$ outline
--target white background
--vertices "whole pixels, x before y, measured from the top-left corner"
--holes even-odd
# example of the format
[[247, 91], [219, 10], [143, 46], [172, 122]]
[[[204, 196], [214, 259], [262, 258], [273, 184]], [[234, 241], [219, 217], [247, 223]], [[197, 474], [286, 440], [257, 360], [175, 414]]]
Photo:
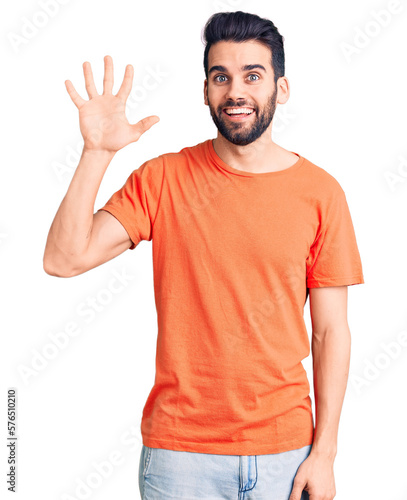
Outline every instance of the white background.
[[[122, 458], [120, 464], [91, 488], [86, 499], [138, 499], [138, 469], [141, 446], [140, 424], [143, 407], [154, 381], [155, 367], [156, 317], [152, 279], [151, 242], [143, 241], [134, 249], [82, 275], [67, 279], [48, 276], [41, 265], [47, 234], [56, 211], [65, 194], [78, 161], [82, 143], [77, 110], [66, 91], [64, 81], [69, 78], [83, 98], [87, 99], [82, 68], [83, 61], [91, 62], [97, 89], [102, 93], [103, 56], [113, 56], [116, 93], [120, 86], [126, 64], [134, 65], [134, 99], [127, 115], [131, 123], [155, 113], [162, 119], [138, 141], [117, 152], [103, 180], [95, 205], [95, 212], [124, 183], [130, 173], [148, 159], [216, 137], [216, 129], [203, 102], [203, 45], [200, 32], [209, 16], [219, 10], [245, 10], [271, 19], [285, 38], [286, 74], [292, 87], [288, 103], [277, 108], [273, 138], [280, 145], [303, 156], [332, 174], [344, 189], [352, 215], [366, 284], [349, 287], [349, 322], [353, 341], [349, 382], [340, 424], [338, 450], [335, 466], [337, 500], [407, 500], [405, 473], [407, 347], [394, 344], [400, 332], [407, 330], [406, 303], [407, 265], [406, 225], [407, 193], [406, 103], [407, 76], [405, 70], [407, 38], [405, 2], [367, 1], [258, 1], [232, 0], [188, 1], [73, 0], [54, 5], [55, 15], [44, 17], [45, 10], [40, 1], [20, 1], [1, 6], [1, 118], [2, 160], [0, 188], [1, 363], [0, 422], [1, 444], [1, 494], [13, 498], [6, 485], [7, 389], [14, 386], [18, 392], [18, 499], [64, 500], [78, 498], [76, 491], [79, 482], [96, 481], [94, 462], [111, 460], [112, 453]], [[67, 329], [72, 322], [81, 330], [69, 338], [65, 347], [50, 349], [52, 336]], [[92, 318], [84, 313], [87, 298], [100, 296], [108, 302]], [[106, 290], [116, 273], [128, 275], [127, 284], [110, 298]], [[153, 69], [161, 73], [155, 89], [143, 89], [143, 77]], [[376, 22], [373, 14], [388, 8], [399, 11], [388, 16], [386, 27]], [[30, 38], [18, 39], [33, 19], [40, 27]], [[311, 355], [304, 362], [312, 386]], [[304, 312], [310, 333], [309, 301]], [[364, 44], [360, 33], [368, 31]]]

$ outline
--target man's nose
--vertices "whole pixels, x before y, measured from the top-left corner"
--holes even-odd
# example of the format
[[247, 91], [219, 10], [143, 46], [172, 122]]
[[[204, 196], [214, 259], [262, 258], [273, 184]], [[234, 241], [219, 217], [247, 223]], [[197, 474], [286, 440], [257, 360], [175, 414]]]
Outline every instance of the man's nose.
[[239, 100], [245, 100], [246, 98], [246, 91], [244, 87], [244, 85], [242, 81], [236, 78], [232, 80], [231, 80], [230, 84], [227, 86], [226, 95], [225, 94], [226, 99], [236, 102]]

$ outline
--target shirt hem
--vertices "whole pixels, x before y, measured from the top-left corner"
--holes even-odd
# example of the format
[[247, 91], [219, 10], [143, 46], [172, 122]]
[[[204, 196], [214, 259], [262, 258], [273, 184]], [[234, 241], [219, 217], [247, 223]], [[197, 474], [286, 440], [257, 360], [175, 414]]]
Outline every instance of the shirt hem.
[[246, 444], [242, 443], [201, 443], [175, 440], [171, 440], [152, 438], [143, 436], [143, 442], [144, 446], [154, 448], [159, 448], [177, 451], [184, 451], [210, 454], [233, 455], [253, 455], [274, 454], [289, 451], [307, 446], [312, 445], [313, 441], [313, 431], [289, 440], [277, 443], [255, 444], [251, 442]]
[[312, 288], [334, 286], [342, 286], [349, 285], [347, 286], [358, 284], [365, 284], [364, 278], [362, 274], [358, 274], [350, 277], [345, 277], [326, 279], [315, 279], [307, 281], [307, 288]]
[[106, 205], [101, 208], [97, 211], [103, 210], [108, 212], [116, 218], [122, 225], [125, 229], [132, 243], [132, 245], [128, 248], [132, 250], [136, 247], [141, 240], [141, 238], [137, 236], [132, 227], [130, 222], [122, 212], [116, 208], [111, 206]]

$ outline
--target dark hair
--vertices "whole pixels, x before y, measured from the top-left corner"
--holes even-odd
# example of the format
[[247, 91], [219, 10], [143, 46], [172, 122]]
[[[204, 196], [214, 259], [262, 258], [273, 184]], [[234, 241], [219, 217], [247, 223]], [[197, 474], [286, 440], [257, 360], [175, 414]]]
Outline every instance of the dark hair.
[[271, 49], [272, 58], [271, 62], [274, 72], [276, 82], [279, 77], [284, 76], [285, 69], [284, 42], [284, 38], [280, 33], [272, 21], [262, 18], [257, 15], [240, 11], [233, 12], [221, 12], [213, 14], [208, 20], [203, 31], [203, 41], [206, 45], [204, 53], [204, 66], [206, 78], [208, 78], [208, 55], [210, 47], [217, 42], [224, 40], [226, 41], [243, 42], [249, 40], [255, 40], [264, 44]]

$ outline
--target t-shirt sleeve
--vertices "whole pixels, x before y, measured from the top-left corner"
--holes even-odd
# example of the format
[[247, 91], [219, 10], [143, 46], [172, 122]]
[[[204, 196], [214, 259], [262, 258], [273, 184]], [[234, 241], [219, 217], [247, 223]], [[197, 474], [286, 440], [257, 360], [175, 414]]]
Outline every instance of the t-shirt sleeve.
[[345, 194], [338, 182], [328, 201], [321, 210], [320, 219], [320, 226], [315, 239], [310, 249], [306, 264], [307, 281], [307, 288], [363, 284], [364, 280], [361, 261], [353, 225]]
[[163, 160], [161, 156], [147, 161], [131, 173], [122, 187], [111, 196], [104, 206], [98, 209], [107, 211], [117, 218], [126, 230], [133, 244], [128, 248], [133, 250], [141, 240], [146, 240], [151, 241], [153, 234], [153, 226], [158, 210], [164, 172], [163, 171]]

